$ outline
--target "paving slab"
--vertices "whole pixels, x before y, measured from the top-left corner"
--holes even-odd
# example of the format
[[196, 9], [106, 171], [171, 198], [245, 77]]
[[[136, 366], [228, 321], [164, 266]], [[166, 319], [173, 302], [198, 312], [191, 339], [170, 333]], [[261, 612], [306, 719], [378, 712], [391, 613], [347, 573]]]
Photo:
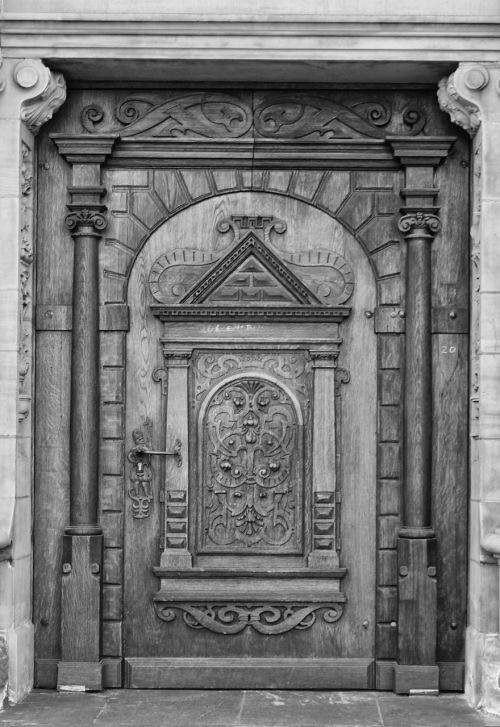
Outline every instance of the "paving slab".
[[346, 692], [259, 690], [110, 690], [100, 693], [60, 693], [48, 690], [34, 690], [22, 704], [6, 708], [0, 715], [0, 727], [500, 727], [500, 717], [485, 715], [469, 707], [461, 694], [433, 696], [404, 697], [382, 692]]

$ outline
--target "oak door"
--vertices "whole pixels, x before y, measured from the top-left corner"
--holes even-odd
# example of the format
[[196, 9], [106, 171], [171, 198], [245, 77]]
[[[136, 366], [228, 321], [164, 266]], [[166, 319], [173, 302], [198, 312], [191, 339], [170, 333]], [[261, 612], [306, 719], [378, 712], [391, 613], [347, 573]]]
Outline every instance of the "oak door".
[[375, 288], [369, 264], [357, 241], [341, 224], [310, 204], [272, 193], [242, 192], [199, 201], [167, 221], [151, 235], [134, 264], [128, 289], [130, 331], [127, 338], [126, 465], [128, 499], [125, 523], [124, 647], [129, 687], [277, 687], [368, 688], [373, 682], [375, 600], [376, 362], [375, 334], [365, 313], [375, 306]]

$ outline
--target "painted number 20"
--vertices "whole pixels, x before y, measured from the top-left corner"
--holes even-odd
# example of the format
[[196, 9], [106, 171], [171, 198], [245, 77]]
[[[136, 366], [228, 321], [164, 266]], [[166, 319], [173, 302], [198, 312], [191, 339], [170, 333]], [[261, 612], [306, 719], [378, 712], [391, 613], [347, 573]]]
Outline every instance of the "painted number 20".
[[441, 353], [446, 354], [453, 354], [457, 352], [457, 347], [452, 345], [450, 346], [442, 345], [441, 349]]

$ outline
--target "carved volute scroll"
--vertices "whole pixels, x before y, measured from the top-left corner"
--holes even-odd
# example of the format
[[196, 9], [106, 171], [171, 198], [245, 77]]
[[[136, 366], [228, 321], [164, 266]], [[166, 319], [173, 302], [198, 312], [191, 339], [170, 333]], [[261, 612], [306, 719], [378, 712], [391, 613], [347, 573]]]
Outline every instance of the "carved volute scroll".
[[297, 406], [283, 388], [275, 382], [253, 376], [244, 375], [233, 380], [216, 390], [202, 410], [199, 423], [200, 455], [202, 459], [202, 475], [200, 481], [202, 488], [200, 509], [203, 519], [201, 547], [203, 551], [237, 552], [243, 548], [248, 552], [276, 552], [301, 550], [301, 525], [303, 468], [300, 416]]

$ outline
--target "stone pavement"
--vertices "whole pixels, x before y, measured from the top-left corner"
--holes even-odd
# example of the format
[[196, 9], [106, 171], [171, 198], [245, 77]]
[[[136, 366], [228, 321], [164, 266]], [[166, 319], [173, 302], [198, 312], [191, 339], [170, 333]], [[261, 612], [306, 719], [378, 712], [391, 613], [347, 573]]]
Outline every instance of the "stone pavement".
[[0, 727], [472, 727], [479, 726], [500, 727], [500, 717], [486, 716], [468, 707], [463, 694], [447, 694], [436, 697], [403, 697], [385, 692], [318, 692], [278, 691], [110, 690], [100, 693], [60, 693], [44, 690], [36, 690], [21, 704], [6, 708], [0, 715]]

